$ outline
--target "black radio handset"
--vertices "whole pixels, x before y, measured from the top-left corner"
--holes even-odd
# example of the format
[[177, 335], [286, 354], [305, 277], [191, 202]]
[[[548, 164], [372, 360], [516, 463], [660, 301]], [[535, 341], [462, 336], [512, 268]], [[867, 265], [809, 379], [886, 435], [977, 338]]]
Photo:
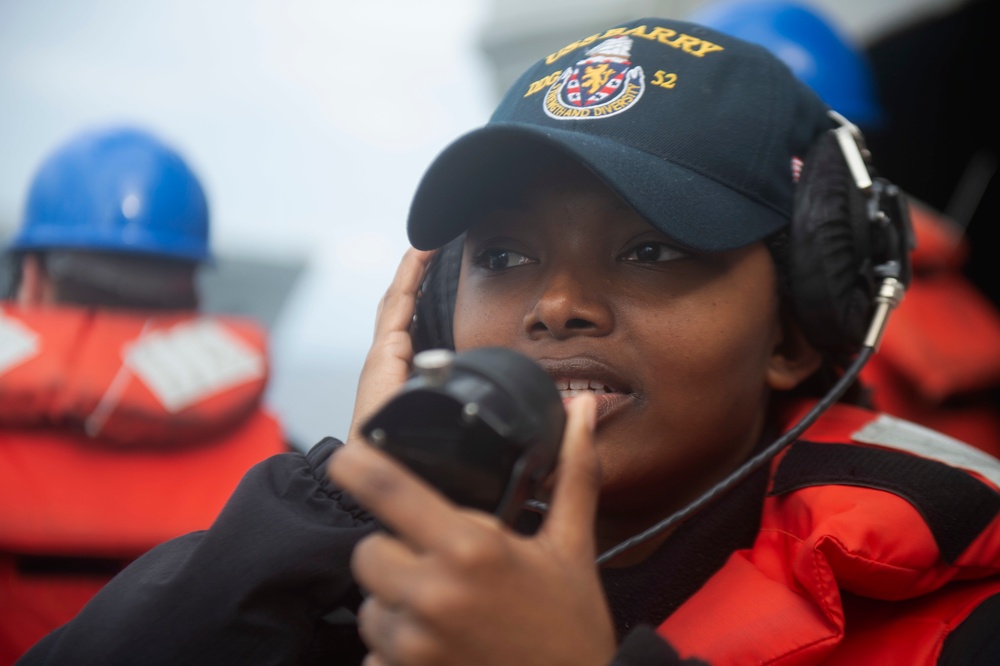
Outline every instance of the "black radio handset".
[[513, 527], [527, 504], [536, 499], [541, 484], [556, 465], [566, 418], [560, 394], [551, 379], [532, 359], [506, 348], [490, 347], [457, 353], [443, 349], [426, 350], [414, 356], [414, 374], [385, 406], [367, 421], [361, 431], [373, 445], [395, 456], [454, 502], [492, 513]]

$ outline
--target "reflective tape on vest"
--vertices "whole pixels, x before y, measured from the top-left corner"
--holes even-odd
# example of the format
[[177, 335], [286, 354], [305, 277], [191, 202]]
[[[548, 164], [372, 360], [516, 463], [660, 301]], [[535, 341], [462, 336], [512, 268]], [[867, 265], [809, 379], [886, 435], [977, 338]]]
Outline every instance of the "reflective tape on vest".
[[176, 412], [213, 394], [245, 382], [263, 377], [266, 371], [264, 358], [261, 354], [216, 322], [202, 319], [176, 325], [170, 329], [145, 334], [125, 352], [124, 363], [152, 392], [168, 411]]
[[37, 355], [39, 350], [38, 335], [20, 322], [9, 317], [4, 317], [0, 311], [0, 375], [12, 368]]

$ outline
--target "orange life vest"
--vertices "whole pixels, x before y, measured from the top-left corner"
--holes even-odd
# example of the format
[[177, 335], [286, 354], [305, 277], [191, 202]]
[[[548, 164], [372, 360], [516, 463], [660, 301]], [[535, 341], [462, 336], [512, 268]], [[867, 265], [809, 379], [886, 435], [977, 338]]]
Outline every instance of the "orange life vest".
[[289, 450], [277, 421], [260, 406], [268, 375], [265, 332], [250, 320], [190, 314], [150, 315], [72, 308], [20, 309], [7, 303], [0, 307], [0, 664], [10, 664], [47, 632], [68, 621], [117, 570], [153, 546], [176, 536], [209, 527], [246, 470], [262, 458]]
[[946, 636], [983, 600], [1000, 592], [1000, 462], [979, 450], [912, 423], [839, 404], [826, 413], [797, 442], [774, 461], [759, 534], [752, 548], [735, 552], [715, 575], [657, 629], [684, 656], [697, 656], [716, 666], [752, 664], [935, 664]]

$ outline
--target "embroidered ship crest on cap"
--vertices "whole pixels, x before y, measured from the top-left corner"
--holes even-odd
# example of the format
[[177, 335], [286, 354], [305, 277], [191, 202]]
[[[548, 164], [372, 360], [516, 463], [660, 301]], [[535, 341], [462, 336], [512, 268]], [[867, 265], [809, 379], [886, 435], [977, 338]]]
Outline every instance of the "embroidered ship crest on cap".
[[603, 42], [586, 51], [586, 58], [565, 70], [547, 92], [543, 102], [546, 115], [556, 119], [584, 119], [609, 117], [625, 111], [638, 101], [644, 90], [645, 85], [642, 66], [633, 66], [630, 57], [633, 40], [626, 36], [617, 36]]

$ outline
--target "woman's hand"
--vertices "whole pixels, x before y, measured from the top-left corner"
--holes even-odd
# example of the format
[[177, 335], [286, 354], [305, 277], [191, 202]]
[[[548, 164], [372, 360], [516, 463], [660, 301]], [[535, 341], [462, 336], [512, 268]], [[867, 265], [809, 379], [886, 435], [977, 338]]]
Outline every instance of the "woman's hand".
[[409, 248], [404, 255], [388, 288], [378, 304], [373, 341], [365, 360], [360, 376], [347, 444], [364, 440], [360, 430], [366, 420], [399, 390], [408, 377], [414, 352], [409, 330], [415, 308], [417, 294], [427, 265], [434, 252]]
[[513, 532], [493, 516], [457, 506], [385, 454], [369, 446], [346, 447], [334, 454], [330, 467], [331, 478], [387, 525], [392, 533], [376, 533], [363, 540], [354, 551], [351, 568], [359, 585], [370, 593], [359, 613], [360, 633], [370, 650], [367, 666], [409, 665], [566, 665], [608, 664], [616, 648], [614, 632], [595, 563], [594, 523], [599, 487], [599, 469], [593, 442], [595, 407], [593, 397], [586, 394], [571, 401], [550, 510], [540, 530], [530, 538]]

